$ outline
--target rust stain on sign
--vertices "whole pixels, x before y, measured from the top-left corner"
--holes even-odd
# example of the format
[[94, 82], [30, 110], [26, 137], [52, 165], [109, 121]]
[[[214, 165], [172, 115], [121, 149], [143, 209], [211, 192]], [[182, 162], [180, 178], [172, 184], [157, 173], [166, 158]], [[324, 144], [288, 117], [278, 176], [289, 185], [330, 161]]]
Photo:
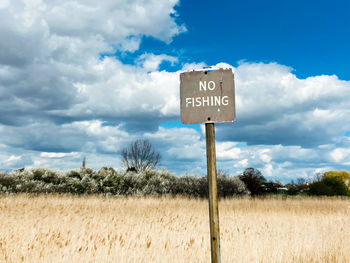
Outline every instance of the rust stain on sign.
[[184, 72], [180, 74], [180, 101], [181, 121], [185, 124], [205, 123], [228, 122], [233, 122], [235, 119], [235, 99], [234, 76], [231, 69], [217, 69], [219, 70], [197, 71]]

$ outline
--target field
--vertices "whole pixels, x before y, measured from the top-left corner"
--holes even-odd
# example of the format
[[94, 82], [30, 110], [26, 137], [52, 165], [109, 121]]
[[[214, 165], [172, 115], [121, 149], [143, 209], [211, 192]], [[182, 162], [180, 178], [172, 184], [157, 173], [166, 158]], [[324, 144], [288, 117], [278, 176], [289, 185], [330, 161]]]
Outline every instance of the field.
[[[0, 197], [0, 262], [158, 262], [210, 262], [210, 253], [208, 215], [208, 204], [206, 200], [178, 198], [143, 198], [139, 197], [120, 198], [57, 196], [47, 196], [9, 195]], [[221, 248], [222, 262], [350, 262], [350, 200], [337, 198], [283, 198], [249, 199], [222, 199], [219, 204], [220, 212]]]

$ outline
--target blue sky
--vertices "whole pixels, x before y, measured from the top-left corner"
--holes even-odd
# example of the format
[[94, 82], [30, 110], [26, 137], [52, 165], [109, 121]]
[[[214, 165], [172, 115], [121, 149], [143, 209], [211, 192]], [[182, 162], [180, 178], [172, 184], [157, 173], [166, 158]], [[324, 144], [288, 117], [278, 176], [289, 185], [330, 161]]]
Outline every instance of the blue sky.
[[5, 41], [0, 41], [0, 169], [8, 171], [17, 168], [42, 166], [66, 170], [78, 168], [86, 155], [87, 165], [95, 169], [108, 165], [121, 170], [120, 151], [132, 141], [139, 138], [149, 139], [162, 156], [161, 167], [178, 174], [191, 173], [202, 175], [206, 173], [205, 152], [205, 139], [203, 125], [182, 125], [179, 120], [179, 74], [184, 71], [209, 66], [231, 67], [235, 75], [237, 122], [216, 125], [218, 167], [233, 175], [239, 174], [247, 167], [256, 167], [268, 178], [286, 182], [298, 177], [308, 178], [328, 170], [350, 170], [350, 69], [347, 64], [350, 59], [350, 23], [348, 17], [349, 1], [200, 1], [156, 0], [106, 1], [96, 4], [80, 0], [59, 2], [37, 1], [6, 1], [0, 1], [0, 34]]
[[175, 37], [171, 43], [167, 44], [153, 38], [145, 38], [141, 44], [140, 54], [146, 50], [147, 52], [160, 53], [166, 52], [179, 57], [186, 62], [203, 61], [209, 65], [215, 64], [219, 61], [227, 61], [234, 65], [243, 60], [254, 62], [275, 62], [292, 67], [297, 76], [303, 78], [315, 75], [325, 74], [330, 75], [334, 74], [343, 79], [350, 79], [350, 70], [347, 65], [350, 54], [349, 48], [350, 24], [348, 17], [348, 12], [350, 5], [349, 1], [245, 1], [217, 1], [213, 3], [206, 1], [183, 1], [175, 8], [179, 15], [175, 18], [178, 23], [186, 25], [188, 32]]

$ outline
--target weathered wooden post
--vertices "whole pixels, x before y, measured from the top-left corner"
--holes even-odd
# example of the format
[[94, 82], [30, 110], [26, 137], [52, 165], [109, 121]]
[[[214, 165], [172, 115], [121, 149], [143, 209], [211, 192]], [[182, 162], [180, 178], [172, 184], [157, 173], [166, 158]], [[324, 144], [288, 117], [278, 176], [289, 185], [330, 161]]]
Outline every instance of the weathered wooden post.
[[221, 263], [220, 250], [220, 242], [219, 219], [218, 203], [217, 182], [216, 162], [215, 141], [215, 130], [214, 123], [206, 123], [206, 141], [207, 163], [207, 172], [209, 188], [209, 211], [210, 229], [211, 251], [211, 257], [213, 263]]
[[210, 229], [211, 259], [212, 263], [221, 263], [220, 248], [219, 214], [218, 203], [217, 179], [216, 166], [215, 137], [215, 131], [214, 122], [233, 122], [235, 119], [235, 102], [234, 79], [233, 74], [231, 69], [225, 69], [211, 70], [205, 69], [200, 71], [195, 71], [185, 72], [180, 74], [180, 100], [181, 120], [183, 124], [205, 123], [206, 133], [207, 170], [209, 190], [209, 213]]

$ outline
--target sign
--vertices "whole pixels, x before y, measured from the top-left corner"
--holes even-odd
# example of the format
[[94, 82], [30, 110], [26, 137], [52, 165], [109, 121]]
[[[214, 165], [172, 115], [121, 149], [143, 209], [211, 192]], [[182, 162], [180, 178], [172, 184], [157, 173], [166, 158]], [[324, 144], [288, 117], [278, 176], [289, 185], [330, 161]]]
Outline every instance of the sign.
[[219, 69], [217, 70], [211, 70], [184, 72], [180, 74], [180, 103], [181, 119], [182, 123], [186, 124], [205, 123], [206, 137], [207, 169], [209, 192], [209, 215], [210, 229], [211, 263], [221, 263], [220, 248], [219, 213], [218, 204], [218, 197], [216, 165], [215, 136], [215, 132], [214, 123], [219, 122], [233, 122], [235, 119], [235, 100], [234, 77], [231, 69]]
[[235, 119], [235, 100], [234, 77], [231, 69], [217, 69], [219, 70], [196, 71], [185, 72], [180, 74], [180, 103], [181, 121], [185, 124], [205, 123], [228, 122], [233, 122]]

